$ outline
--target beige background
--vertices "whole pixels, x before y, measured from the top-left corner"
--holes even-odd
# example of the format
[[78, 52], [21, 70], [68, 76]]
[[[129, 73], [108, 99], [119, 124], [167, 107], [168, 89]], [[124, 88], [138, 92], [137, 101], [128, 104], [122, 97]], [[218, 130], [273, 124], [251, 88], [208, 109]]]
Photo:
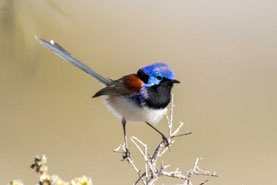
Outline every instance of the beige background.
[[[206, 169], [217, 171], [221, 178], [211, 178], [209, 184], [218, 185], [275, 185], [277, 172], [277, 110], [277, 85], [277, 1], [269, 0], [254, 1], [250, 0], [223, 1], [211, 0], [104, 0], [98, 1], [88, 0], [78, 1], [58, 0], [1, 0], [0, 19], [0, 141], [0, 184], [6, 184], [13, 179], [21, 179], [27, 184], [36, 184], [38, 176], [29, 168], [35, 154], [46, 154], [49, 159], [50, 172], [54, 173], [67, 180], [84, 174], [92, 177], [95, 185], [112, 184], [131, 184], [137, 177], [128, 164], [120, 161], [121, 156], [111, 151], [122, 142], [122, 130], [120, 121], [106, 109], [101, 99], [91, 99], [92, 94], [101, 87], [96, 80], [51, 53], [34, 40], [34, 35], [55, 40], [94, 69], [107, 77], [116, 79], [125, 74], [136, 72], [138, 68], [158, 61], [167, 63], [174, 69], [176, 77], [182, 83], [174, 88], [176, 103], [175, 115], [176, 121], [181, 120], [185, 123], [185, 131], [193, 131], [192, 135], [181, 139], [165, 157], [165, 161], [184, 170], [190, 169], [196, 157], [204, 157], [199, 166]], [[160, 137], [145, 125], [128, 125], [128, 136], [135, 135], [152, 147], [160, 141]], [[167, 131], [164, 120], [157, 127], [163, 131]], [[159, 183], [172, 184], [171, 180], [163, 178]], [[134, 158], [138, 154], [133, 152]]]

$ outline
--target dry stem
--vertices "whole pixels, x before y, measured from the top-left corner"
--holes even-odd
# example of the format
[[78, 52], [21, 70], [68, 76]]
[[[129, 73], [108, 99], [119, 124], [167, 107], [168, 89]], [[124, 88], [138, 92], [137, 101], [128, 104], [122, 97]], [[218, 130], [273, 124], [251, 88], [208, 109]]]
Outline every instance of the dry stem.
[[[153, 185], [158, 180], [160, 176], [164, 176], [179, 179], [184, 180], [183, 185], [192, 185], [191, 178], [194, 175], [199, 175], [206, 176], [217, 177], [215, 172], [211, 173], [211, 172], [200, 169], [198, 164], [201, 158], [197, 158], [192, 169], [187, 171], [186, 173], [182, 173], [178, 168], [174, 171], [165, 171], [170, 166], [165, 164], [161, 160], [161, 164], [158, 168], [157, 163], [162, 156], [168, 151], [171, 145], [175, 143], [175, 138], [183, 136], [189, 135], [193, 132], [189, 132], [178, 134], [181, 128], [183, 127], [184, 123], [180, 122], [179, 126], [173, 131], [173, 110], [174, 106], [173, 101], [173, 95], [172, 98], [172, 102], [170, 108], [170, 116], [167, 115], [168, 137], [169, 145], [167, 148], [162, 140], [158, 145], [154, 151], [152, 155], [148, 154], [148, 149], [147, 145], [140, 140], [134, 136], [130, 137], [130, 139], [135, 146], [138, 150], [141, 155], [145, 165], [143, 174], [136, 166], [133, 159], [132, 160], [130, 156], [125, 159], [130, 163], [132, 167], [138, 175], [138, 179], [132, 184], [135, 185], [140, 182], [145, 185]], [[115, 152], [124, 153], [126, 149], [121, 145], [116, 149], [114, 150]], [[209, 180], [203, 180], [199, 185], [205, 184]]]

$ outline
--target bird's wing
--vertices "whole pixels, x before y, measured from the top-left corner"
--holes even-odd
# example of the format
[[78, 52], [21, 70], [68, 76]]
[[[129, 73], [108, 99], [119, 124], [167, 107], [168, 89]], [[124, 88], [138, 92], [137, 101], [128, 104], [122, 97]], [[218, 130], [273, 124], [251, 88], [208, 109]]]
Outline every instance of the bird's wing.
[[143, 81], [138, 78], [135, 74], [129, 74], [131, 75], [127, 75], [118, 80], [114, 81], [106, 87], [97, 92], [93, 97], [96, 97], [104, 95], [117, 96], [131, 96], [135, 94], [136, 93], [140, 92], [141, 88], [143, 84]]
[[80, 69], [84, 71], [95, 78], [102, 83], [106, 85], [107, 85], [113, 82], [113, 80], [109, 79], [106, 78], [97, 73], [85, 64], [73, 56], [58, 44], [56, 43], [52, 40], [49, 42], [41, 38], [36, 37], [34, 38], [40, 42], [40, 43], [53, 52], [57, 55], [74, 65]]

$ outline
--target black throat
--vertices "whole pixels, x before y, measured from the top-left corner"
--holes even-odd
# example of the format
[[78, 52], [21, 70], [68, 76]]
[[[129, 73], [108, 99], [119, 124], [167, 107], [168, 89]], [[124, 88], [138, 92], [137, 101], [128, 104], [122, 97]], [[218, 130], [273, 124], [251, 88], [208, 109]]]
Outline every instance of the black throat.
[[152, 86], [147, 88], [148, 97], [146, 101], [145, 100], [145, 105], [153, 109], [162, 109], [166, 107], [169, 103], [171, 99], [171, 90], [173, 86], [173, 82], [172, 81], [167, 79], [163, 79], [160, 84]]

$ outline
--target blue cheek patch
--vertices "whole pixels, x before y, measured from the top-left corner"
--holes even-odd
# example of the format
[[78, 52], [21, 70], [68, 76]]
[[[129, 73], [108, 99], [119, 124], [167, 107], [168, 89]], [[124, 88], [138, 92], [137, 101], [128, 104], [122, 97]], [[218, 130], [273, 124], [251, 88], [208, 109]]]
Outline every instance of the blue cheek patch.
[[147, 83], [143, 85], [146, 87], [150, 87], [154, 85], [158, 85], [159, 84], [161, 80], [159, 80], [155, 77], [152, 76], [151, 78], [151, 75]]

